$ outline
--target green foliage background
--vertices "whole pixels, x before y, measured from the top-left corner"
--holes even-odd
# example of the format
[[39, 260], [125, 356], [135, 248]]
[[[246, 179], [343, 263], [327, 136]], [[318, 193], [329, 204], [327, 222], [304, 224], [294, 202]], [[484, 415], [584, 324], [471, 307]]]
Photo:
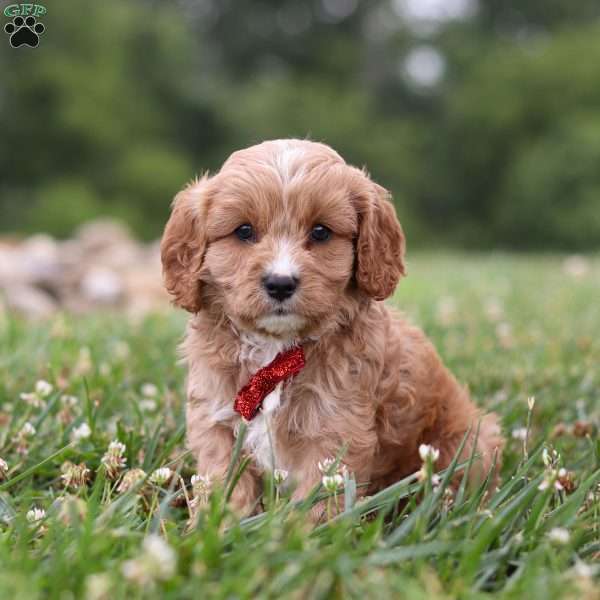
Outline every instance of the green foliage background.
[[[184, 182], [205, 169], [217, 169], [231, 151], [267, 138], [305, 136], [331, 144], [351, 163], [367, 166], [374, 178], [392, 190], [411, 245], [453, 245], [523, 249], [594, 249], [600, 244], [600, 5], [595, 0], [480, 0], [470, 18], [443, 21], [438, 28], [410, 27], [397, 9], [403, 0], [211, 1], [190, 2], [61, 0], [47, 3], [46, 30], [37, 49], [10, 47], [6, 38], [0, 46], [0, 228], [5, 231], [47, 231], [65, 237], [81, 221], [101, 214], [124, 218], [142, 238], [159, 236], [172, 197]], [[440, 52], [445, 62], [444, 78], [434, 87], [419, 88], [402, 74], [402, 62], [413, 48], [424, 45]], [[343, 18], [331, 16], [331, 6], [350, 12]]]

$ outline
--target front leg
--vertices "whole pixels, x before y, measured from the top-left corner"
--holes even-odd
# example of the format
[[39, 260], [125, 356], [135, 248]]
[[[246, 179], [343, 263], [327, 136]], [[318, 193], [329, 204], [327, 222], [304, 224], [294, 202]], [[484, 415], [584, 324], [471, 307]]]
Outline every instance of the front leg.
[[[324, 475], [319, 468], [319, 463], [328, 458], [334, 458], [338, 456], [342, 447], [341, 443], [337, 447], [331, 443], [331, 439], [325, 439], [320, 443], [315, 440], [302, 444], [302, 448], [294, 452], [296, 459], [293, 464], [293, 475], [295, 487], [292, 497], [293, 502], [305, 499], [315, 487], [321, 483]], [[373, 439], [373, 444], [359, 447], [350, 447], [339, 462], [338, 473], [345, 467], [351, 476], [355, 478], [357, 486], [357, 498], [365, 494], [371, 474], [375, 443]], [[323, 522], [328, 516], [328, 503], [332, 516], [344, 509], [344, 493], [342, 485], [337, 493], [337, 502], [321, 501], [311, 508], [309, 515], [313, 523]]]
[[[187, 436], [188, 446], [197, 460], [197, 473], [203, 476], [208, 475], [213, 485], [224, 485], [233, 452], [234, 438], [232, 429], [226, 424], [215, 422], [211, 418], [209, 401], [192, 399], [187, 404]], [[255, 510], [258, 503], [259, 490], [260, 486], [257, 478], [251, 468], [246, 468], [239, 479], [233, 491], [230, 501], [231, 506], [236, 513], [241, 516], [247, 516]]]

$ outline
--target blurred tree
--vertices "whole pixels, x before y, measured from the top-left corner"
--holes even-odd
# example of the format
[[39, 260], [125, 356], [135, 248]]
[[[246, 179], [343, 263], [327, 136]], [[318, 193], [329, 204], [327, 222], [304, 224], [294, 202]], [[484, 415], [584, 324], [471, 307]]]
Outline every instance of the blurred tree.
[[522, 38], [531, 35], [563, 29], [575, 25], [585, 25], [600, 17], [600, 4], [595, 0], [579, 0], [575, 2], [568, 0], [482, 0], [478, 6], [477, 20], [480, 25], [493, 32], [501, 32]]
[[[444, 109], [444, 126], [433, 147], [437, 177], [429, 180], [423, 191], [423, 210], [438, 226], [447, 225], [451, 238], [464, 243], [519, 247], [552, 247], [589, 248], [600, 243], [599, 210], [595, 219], [590, 217], [600, 206], [600, 197], [596, 197], [598, 172], [595, 167], [600, 123], [600, 74], [596, 67], [600, 58], [600, 27], [596, 26], [563, 31], [551, 37], [537, 37], [523, 44], [497, 43], [469, 67], [467, 74], [446, 93]], [[575, 168], [569, 156], [580, 163]], [[567, 211], [573, 213], [561, 224]]]
[[[143, 4], [106, 1], [101, 3], [82, 0], [75, 11], [70, 3], [58, 3], [48, 8], [45, 36], [37, 49], [1, 47], [0, 64], [3, 73], [0, 119], [3, 141], [0, 151], [0, 208], [9, 218], [1, 221], [4, 229], [49, 227], [55, 233], [66, 234], [74, 215], [111, 214], [125, 214], [140, 236], [155, 236], [168, 213], [168, 198], [193, 172], [190, 160], [215, 143], [215, 108], [205, 105], [199, 93], [192, 99], [188, 82], [192, 80], [199, 54], [183, 23], [166, 8], [154, 8], [151, 19]], [[75, 191], [81, 190], [82, 211], [75, 210]], [[60, 214], [64, 212], [64, 226], [59, 226]]]
[[217, 168], [232, 150], [272, 137], [308, 137], [329, 143], [352, 163], [367, 166], [377, 180], [393, 191], [410, 242], [522, 248], [591, 248], [600, 245], [598, 160], [600, 152], [600, 70], [600, 4], [594, 0], [463, 0], [454, 2], [407, 0], [184, 0], [168, 4], [155, 0], [105, 1], [80, 0], [75, 11], [69, 2], [52, 3], [44, 20], [47, 28], [38, 49], [0, 47], [0, 131], [0, 227], [5, 230], [46, 230], [66, 236], [79, 221], [97, 215], [115, 215], [128, 221], [143, 238], [158, 236], [168, 213], [170, 197], [189, 179], [202, 170]]

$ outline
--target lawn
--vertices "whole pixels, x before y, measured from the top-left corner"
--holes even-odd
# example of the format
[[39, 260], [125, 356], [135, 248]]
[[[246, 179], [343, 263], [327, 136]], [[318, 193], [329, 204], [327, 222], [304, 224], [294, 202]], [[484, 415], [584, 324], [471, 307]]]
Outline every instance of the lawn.
[[[207, 504], [200, 481], [192, 489], [193, 462], [184, 447], [183, 369], [176, 364], [176, 345], [183, 329], [184, 315], [174, 310], [135, 321], [113, 313], [75, 318], [65, 316], [46, 323], [31, 324], [0, 314], [0, 488], [0, 599], [233, 598], [473, 598], [600, 598], [600, 446], [597, 435], [600, 413], [600, 261], [549, 257], [477, 256], [440, 253], [411, 257], [408, 274], [392, 301], [428, 332], [448, 366], [468, 385], [477, 404], [500, 413], [508, 441], [499, 489], [445, 494], [446, 473], [436, 490], [412, 477], [367, 500], [352, 503], [352, 481], [346, 478], [346, 513], [313, 531], [304, 515], [316, 493], [301, 506], [292, 506], [271, 480], [265, 487], [266, 514], [240, 522], [227, 512], [218, 489]], [[190, 503], [199, 511], [195, 527], [188, 524]]]

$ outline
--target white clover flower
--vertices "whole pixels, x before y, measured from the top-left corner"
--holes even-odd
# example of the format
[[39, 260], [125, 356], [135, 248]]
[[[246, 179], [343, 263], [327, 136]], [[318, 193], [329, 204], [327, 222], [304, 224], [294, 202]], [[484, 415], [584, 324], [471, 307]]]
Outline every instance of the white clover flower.
[[441, 483], [441, 479], [439, 475], [435, 473], [430, 473], [430, 469], [428, 467], [426, 462], [417, 474], [417, 477], [420, 482], [424, 482], [428, 480], [433, 488], [437, 488]]
[[146, 477], [146, 473], [142, 469], [136, 468], [128, 471], [124, 474], [116, 490], [120, 493], [124, 493], [128, 491], [137, 485], [141, 481]]
[[23, 437], [29, 437], [35, 435], [36, 431], [35, 427], [28, 421], [26, 422], [25, 422], [20, 431], [20, 436]]
[[155, 581], [165, 581], [171, 578], [175, 574], [176, 566], [176, 555], [173, 549], [162, 538], [157, 535], [150, 535], [144, 541], [142, 545], [142, 553], [139, 558], [127, 561], [123, 563], [122, 570], [124, 576], [131, 581], [140, 585], [147, 585]]
[[191, 477], [191, 482], [194, 494], [197, 495], [207, 495], [211, 490], [212, 486], [212, 482], [211, 478], [208, 474], [203, 476], [203, 475], [196, 474]]
[[157, 574], [159, 579], [164, 580], [169, 578], [174, 574], [176, 565], [176, 556], [174, 551], [164, 539], [157, 535], [149, 535], [144, 541], [142, 547], [147, 556], [155, 562], [157, 567]]
[[85, 486], [89, 479], [90, 470], [83, 462], [77, 465], [67, 460], [61, 467], [61, 478], [65, 487], [77, 489]]
[[524, 540], [524, 536], [523, 531], [519, 531], [514, 537], [513, 539], [515, 544], [520, 545], [522, 544]]
[[72, 395], [61, 395], [60, 400], [61, 404], [66, 407], [73, 407], [77, 405], [79, 401], [77, 397]]
[[539, 484], [538, 489], [541, 491], [547, 490], [549, 487], [553, 486], [556, 490], [561, 491], [565, 489], [562, 483], [558, 478], [559, 472], [553, 469], [548, 469], [545, 476], [544, 480]]
[[44, 509], [34, 507], [26, 513], [26, 518], [28, 522], [32, 523], [36, 523], [42, 520], [46, 517], [46, 513]]
[[324, 475], [322, 478], [322, 482], [323, 486], [327, 492], [331, 493], [335, 493], [339, 488], [343, 486], [344, 481], [343, 477], [338, 473], [331, 475]]
[[284, 483], [288, 477], [289, 474], [287, 470], [281, 469], [275, 469], [273, 473], [274, 484], [278, 486]]
[[545, 446], [542, 452], [542, 458], [544, 465], [549, 466], [550, 466], [551, 462], [551, 461], [548, 449]]
[[39, 408], [45, 405], [45, 403], [36, 392], [31, 392], [29, 393], [20, 393], [20, 399], [29, 405], [35, 408]]
[[170, 468], [166, 467], [156, 469], [151, 475], [150, 478], [150, 482], [156, 485], [161, 486], [167, 483], [171, 479], [173, 472]]
[[444, 508], [449, 509], [454, 503], [455, 498], [455, 494], [453, 490], [448, 487], [444, 489], [444, 490], [442, 498]]
[[545, 465], [545, 466], [549, 467], [559, 462], [560, 458], [560, 454], [555, 450], [549, 450], [545, 447], [542, 452], [542, 459]]
[[202, 475], [197, 474], [191, 477], [192, 490], [194, 498], [193, 497], [192, 505], [195, 509], [199, 503], [206, 503], [210, 495], [212, 488], [212, 482], [211, 478], [208, 474]]
[[152, 580], [152, 574], [145, 566], [141, 559], [132, 559], [124, 562], [121, 569], [124, 577], [130, 581], [139, 585], [148, 585]]
[[578, 577], [586, 579], [591, 579], [595, 575], [598, 570], [598, 565], [591, 565], [580, 560], [577, 560], [573, 568], [573, 573]]
[[0, 458], [0, 481], [3, 480], [8, 472], [9, 468], [8, 464], [4, 459]]
[[153, 398], [157, 396], [159, 391], [157, 386], [155, 384], [151, 383], [144, 383], [141, 387], [141, 391], [142, 395], [148, 398]]
[[421, 444], [419, 447], [419, 453], [420, 457], [423, 462], [430, 458], [432, 463], [435, 463], [438, 459], [440, 454], [439, 450], [430, 445], [426, 444]]
[[121, 442], [115, 440], [110, 443], [107, 451], [102, 457], [101, 461], [105, 468], [109, 479], [115, 479], [120, 470], [126, 466], [126, 458], [123, 456], [126, 450], [126, 446]]
[[526, 427], [520, 427], [512, 430], [511, 434], [513, 438], [519, 440], [524, 441], [527, 437], [528, 431]]
[[112, 585], [109, 575], [105, 573], [95, 573], [88, 576], [85, 581], [86, 600], [108, 600], [110, 597], [110, 593]]
[[555, 527], [548, 532], [548, 537], [551, 541], [561, 545], [567, 544], [570, 540], [570, 535], [569, 531], [565, 528], [559, 527]]
[[111, 441], [108, 447], [108, 454], [116, 456], [122, 456], [126, 451], [126, 445], [119, 441], [115, 440]]
[[328, 457], [330, 458], [326, 458], [323, 460], [318, 462], [318, 468], [321, 473], [325, 475], [330, 473], [330, 472], [334, 467], [336, 462], [335, 459]]
[[191, 477], [191, 483], [193, 487], [199, 486], [203, 486], [207, 487], [211, 485], [211, 479], [209, 475], [202, 475], [196, 474]]
[[39, 397], [44, 398], [50, 395], [54, 389], [52, 385], [48, 382], [44, 380], [40, 380], [36, 382], [35, 389], [36, 395], [37, 393]]
[[73, 429], [71, 433], [71, 438], [74, 442], [78, 442], [91, 436], [91, 429], [87, 423], [88, 422], [83, 422], [81, 425]]
[[139, 404], [140, 409], [147, 412], [154, 412], [157, 408], [157, 404], [155, 400], [146, 398], [140, 401]]

